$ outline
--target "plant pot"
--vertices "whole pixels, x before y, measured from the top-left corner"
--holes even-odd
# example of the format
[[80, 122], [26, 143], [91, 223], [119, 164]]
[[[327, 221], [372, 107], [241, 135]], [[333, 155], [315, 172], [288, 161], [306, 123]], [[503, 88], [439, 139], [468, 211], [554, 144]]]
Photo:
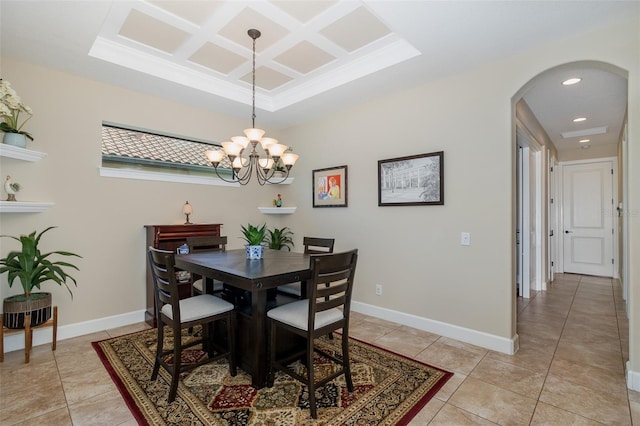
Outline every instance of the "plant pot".
[[50, 319], [52, 314], [52, 297], [51, 293], [45, 292], [32, 293], [28, 298], [22, 294], [5, 298], [3, 302], [3, 325], [10, 329], [23, 329], [24, 325], [25, 314], [30, 314], [31, 319], [30, 324], [33, 327], [44, 323]]
[[262, 245], [245, 245], [246, 254], [246, 258], [249, 259], [255, 260], [256, 259], [262, 259], [264, 254], [264, 246]]
[[19, 147], [24, 148], [26, 147], [27, 139], [25, 135], [17, 133], [5, 133], [3, 139], [3, 143], [5, 144]]

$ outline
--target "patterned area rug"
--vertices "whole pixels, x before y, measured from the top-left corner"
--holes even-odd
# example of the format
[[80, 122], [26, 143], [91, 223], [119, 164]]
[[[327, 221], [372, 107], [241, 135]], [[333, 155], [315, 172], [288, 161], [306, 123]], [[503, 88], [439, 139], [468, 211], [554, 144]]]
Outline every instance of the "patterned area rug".
[[[347, 390], [343, 375], [317, 390], [318, 420], [310, 418], [307, 387], [282, 373], [277, 373], [273, 387], [257, 390], [251, 386], [251, 376], [239, 369], [236, 377], [230, 377], [226, 361], [206, 364], [183, 375], [179, 385], [177, 399], [171, 404], [167, 403], [170, 376], [162, 367], [157, 381], [150, 381], [156, 344], [157, 333], [154, 329], [92, 343], [94, 347], [137, 420], [140, 424], [161, 425], [366, 425], [403, 425], [409, 422], [453, 374], [350, 338], [352, 374], [355, 390], [351, 395]], [[315, 359], [317, 378], [330, 373], [336, 366], [323, 356]], [[340, 353], [340, 339], [324, 339], [317, 341], [326, 351]], [[194, 362], [207, 354], [195, 348], [184, 353], [183, 362]], [[165, 347], [171, 347], [171, 332], [167, 327]], [[293, 367], [304, 371], [302, 364], [294, 364]], [[182, 339], [189, 340], [189, 335], [185, 332]]]

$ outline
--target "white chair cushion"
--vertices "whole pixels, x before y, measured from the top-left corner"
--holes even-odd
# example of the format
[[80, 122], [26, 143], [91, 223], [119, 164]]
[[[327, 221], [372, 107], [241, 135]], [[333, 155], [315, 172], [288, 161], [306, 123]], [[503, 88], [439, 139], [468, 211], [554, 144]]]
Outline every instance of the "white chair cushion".
[[[267, 312], [268, 317], [299, 329], [307, 331], [308, 327], [308, 312], [309, 308], [307, 299], [283, 305], [279, 307], [272, 309]], [[343, 312], [336, 308], [333, 308], [316, 314], [315, 324], [314, 325], [316, 330], [325, 326], [343, 319]]]
[[[208, 294], [204, 294], [180, 300], [180, 314], [182, 323], [196, 320], [230, 311], [234, 309], [234, 305], [218, 297]], [[165, 304], [160, 311], [169, 318], [173, 319], [173, 315], [171, 305]]]
[[296, 295], [297, 296], [301, 296], [301, 283], [291, 283], [293, 284], [289, 284], [278, 286], [278, 290], [285, 293], [290, 294]]
[[[193, 287], [199, 291], [200, 293], [204, 293], [203, 286], [203, 282], [202, 278], [197, 280], [193, 282]], [[213, 291], [215, 292], [224, 290], [223, 289], [223, 282], [216, 280], [214, 280]]]

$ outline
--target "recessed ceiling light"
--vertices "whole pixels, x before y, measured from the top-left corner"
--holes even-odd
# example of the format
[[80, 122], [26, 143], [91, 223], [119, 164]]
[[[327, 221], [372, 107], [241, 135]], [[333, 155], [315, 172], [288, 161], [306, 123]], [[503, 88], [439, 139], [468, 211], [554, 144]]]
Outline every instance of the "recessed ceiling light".
[[580, 142], [578, 143], [586, 143], [590, 142], [590, 139], [583, 139], [578, 141]]
[[580, 82], [582, 79], [583, 78], [575, 77], [574, 78], [570, 78], [562, 82], [562, 85], [569, 86], [569, 85], [573, 85]]
[[586, 117], [580, 117], [573, 119], [573, 122], [582, 122], [587, 120]]

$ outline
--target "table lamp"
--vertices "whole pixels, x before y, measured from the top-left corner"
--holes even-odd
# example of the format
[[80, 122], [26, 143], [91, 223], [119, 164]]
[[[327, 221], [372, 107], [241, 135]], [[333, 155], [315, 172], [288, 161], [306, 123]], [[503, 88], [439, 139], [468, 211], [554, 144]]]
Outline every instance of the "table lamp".
[[182, 208], [182, 213], [186, 215], [186, 220], [185, 224], [193, 224], [189, 221], [189, 217], [192, 212], [193, 212], [192, 207], [189, 203], [190, 202], [186, 201]]

